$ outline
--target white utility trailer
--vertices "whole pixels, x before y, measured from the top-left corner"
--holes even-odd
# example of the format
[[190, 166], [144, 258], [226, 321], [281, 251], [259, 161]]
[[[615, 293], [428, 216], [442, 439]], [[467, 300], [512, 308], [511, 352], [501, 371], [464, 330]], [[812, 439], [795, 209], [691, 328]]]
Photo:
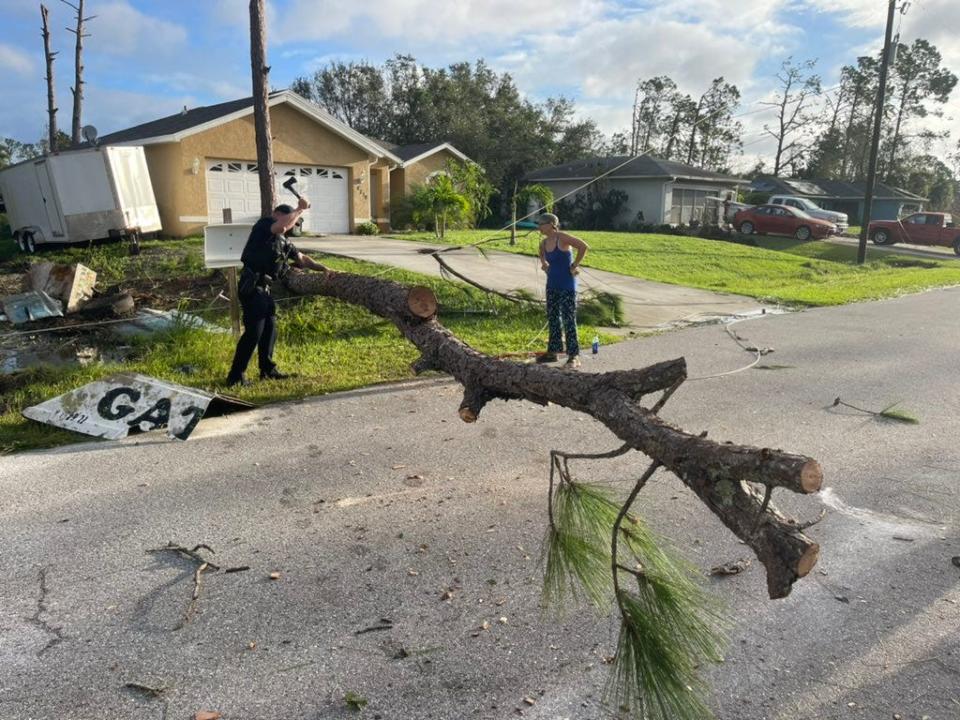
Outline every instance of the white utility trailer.
[[34, 252], [39, 245], [81, 242], [110, 237], [127, 238], [136, 243], [142, 234], [160, 231], [161, 223], [143, 149], [139, 146], [101, 146], [61, 152], [21, 162], [0, 171], [0, 187], [14, 239], [24, 252]]

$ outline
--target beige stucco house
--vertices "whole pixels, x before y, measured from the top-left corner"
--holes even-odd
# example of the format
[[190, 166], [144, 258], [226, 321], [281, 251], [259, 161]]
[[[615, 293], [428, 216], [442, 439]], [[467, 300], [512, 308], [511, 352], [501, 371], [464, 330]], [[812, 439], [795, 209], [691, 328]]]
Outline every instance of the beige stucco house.
[[[269, 101], [277, 199], [293, 203], [296, 199], [281, 187], [284, 180], [295, 174], [299, 191], [310, 199], [313, 207], [304, 214], [304, 232], [351, 233], [359, 223], [373, 221], [386, 230], [389, 224], [391, 198], [402, 196], [412, 179], [429, 175], [450, 156], [466, 159], [464, 155], [447, 144], [434, 145], [406, 158], [390, 150], [388, 145], [369, 139], [290, 90], [271, 93]], [[252, 97], [215, 105], [196, 108], [104, 136], [99, 140], [102, 145], [143, 145], [165, 235], [180, 237], [200, 233], [205, 224], [223, 222], [223, 210], [229, 207], [234, 222], [252, 222], [261, 215]]]
[[449, 143], [424, 143], [404, 145], [398, 145], [378, 140], [377, 143], [401, 161], [391, 169], [390, 184], [390, 201], [395, 203], [410, 192], [415, 185], [427, 183], [434, 176], [444, 171], [450, 161], [470, 162], [469, 158]]

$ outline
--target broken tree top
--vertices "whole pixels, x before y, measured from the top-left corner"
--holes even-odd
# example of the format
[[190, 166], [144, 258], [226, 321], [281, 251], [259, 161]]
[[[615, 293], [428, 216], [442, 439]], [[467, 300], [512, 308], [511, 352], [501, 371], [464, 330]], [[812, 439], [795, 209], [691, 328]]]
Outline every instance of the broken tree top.
[[[663, 391], [670, 394], [686, 377], [686, 361], [682, 358], [634, 370], [592, 374], [573, 373], [547, 366], [519, 364], [486, 356], [465, 344], [436, 320], [436, 301], [429, 288], [410, 288], [392, 281], [337, 272], [315, 273], [294, 272], [284, 281], [294, 293], [326, 295], [361, 306], [392, 322], [423, 354], [412, 366], [417, 373], [433, 369], [448, 373], [465, 387], [459, 415], [465, 422], [476, 422], [487, 401], [522, 399], [544, 405], [552, 403], [593, 416], [630, 447], [645, 454], [678, 476], [733, 533], [752, 548], [766, 569], [770, 598], [788, 596], [794, 582], [808, 573], [818, 560], [819, 546], [804, 534], [800, 525], [777, 510], [768, 500], [772, 489], [779, 487], [802, 494], [819, 491], [823, 478], [819, 464], [811, 458], [770, 449], [715, 442], [702, 436], [692, 435], [662, 420], [655, 411], [641, 405], [643, 396]], [[763, 493], [748, 483], [766, 486]]]

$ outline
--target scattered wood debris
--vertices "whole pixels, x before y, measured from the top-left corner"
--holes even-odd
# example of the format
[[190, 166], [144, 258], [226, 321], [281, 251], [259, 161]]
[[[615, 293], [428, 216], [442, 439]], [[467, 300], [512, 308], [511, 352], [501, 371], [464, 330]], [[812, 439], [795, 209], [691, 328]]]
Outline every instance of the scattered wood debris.
[[739, 559], [739, 560], [727, 563], [711, 568], [709, 575], [714, 576], [726, 576], [739, 574], [746, 570], [751, 565], [751, 560], [747, 559]]
[[188, 558], [197, 564], [194, 574], [194, 586], [190, 602], [181, 621], [175, 626], [175, 630], [181, 629], [192, 620], [200, 594], [202, 586], [202, 574], [207, 571], [218, 571], [220, 567], [204, 558], [197, 551], [203, 549], [215, 555], [214, 549], [202, 543], [196, 545], [191, 549], [169, 541], [166, 546], [149, 550], [148, 553], [173, 552]]
[[387, 630], [393, 629], [394, 625], [392, 620], [388, 618], [381, 618], [378, 623], [356, 631], [354, 635], [361, 635], [366, 633]]

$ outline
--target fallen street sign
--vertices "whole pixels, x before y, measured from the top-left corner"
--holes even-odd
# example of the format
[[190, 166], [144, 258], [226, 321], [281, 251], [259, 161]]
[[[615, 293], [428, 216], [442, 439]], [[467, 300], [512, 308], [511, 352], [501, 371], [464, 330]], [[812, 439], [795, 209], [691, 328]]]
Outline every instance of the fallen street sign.
[[235, 398], [214, 394], [134, 373], [121, 373], [93, 382], [57, 397], [25, 409], [22, 414], [29, 419], [92, 436], [107, 439], [119, 439], [127, 436], [129, 432], [146, 432], [166, 426], [171, 437], [186, 441], [202, 417], [248, 409], [255, 406]]

